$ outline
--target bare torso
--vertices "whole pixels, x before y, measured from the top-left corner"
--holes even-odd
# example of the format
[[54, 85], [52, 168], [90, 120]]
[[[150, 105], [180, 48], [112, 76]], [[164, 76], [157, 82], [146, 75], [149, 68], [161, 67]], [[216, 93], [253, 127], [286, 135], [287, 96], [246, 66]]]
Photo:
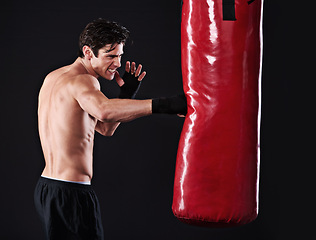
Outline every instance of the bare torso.
[[[64, 180], [80, 182], [87, 182], [91, 180], [93, 172], [92, 163], [94, 137], [95, 131], [105, 136], [112, 136], [118, 126], [122, 122], [130, 121], [134, 119], [152, 114], [152, 100], [108, 99], [100, 90], [100, 85], [97, 79], [98, 76], [103, 75], [105, 79], [112, 80], [115, 74], [114, 72], [120, 65], [119, 57], [122, 51], [122, 44], [119, 44], [120, 48], [118, 47], [110, 52], [95, 58], [94, 62], [99, 61], [93, 69], [90, 60], [78, 58], [73, 64], [56, 70], [49, 74], [45, 79], [39, 94], [38, 119], [39, 134], [46, 164], [42, 176]], [[115, 78], [120, 87], [124, 83], [123, 79], [117, 74]], [[142, 67], [138, 67], [135, 74], [140, 74]], [[126, 71], [130, 72], [130, 66], [126, 63]], [[140, 82], [144, 75], [144, 73], [139, 76]], [[95, 73], [96, 69], [100, 74]]]
[[56, 70], [48, 75], [45, 79], [39, 95], [38, 117], [39, 133], [45, 160], [46, 165], [42, 174], [43, 176], [72, 181], [90, 181], [92, 177], [92, 159], [94, 135], [97, 120], [82, 109], [76, 100], [73, 95], [73, 87], [78, 80], [78, 76], [83, 76], [87, 73], [83, 66], [76, 62], [73, 64]]

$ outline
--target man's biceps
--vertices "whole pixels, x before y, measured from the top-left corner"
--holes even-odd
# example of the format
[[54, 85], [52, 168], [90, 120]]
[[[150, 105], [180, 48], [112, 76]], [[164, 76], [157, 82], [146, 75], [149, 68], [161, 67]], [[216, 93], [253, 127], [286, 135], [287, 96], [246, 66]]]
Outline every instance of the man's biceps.
[[76, 99], [81, 108], [86, 111], [91, 107], [89, 106], [96, 104], [96, 98], [93, 93], [87, 92], [83, 92], [79, 94]]
[[80, 96], [78, 100], [77, 100], [80, 107], [86, 112], [92, 116], [99, 120], [103, 119], [104, 111], [104, 105], [107, 99], [102, 93], [96, 93], [98, 92], [94, 93], [84, 93]]
[[79, 94], [78, 93], [77, 101], [80, 102], [95, 103], [100, 102], [106, 99], [107, 99], [100, 91], [96, 90], [94, 91], [86, 91]]

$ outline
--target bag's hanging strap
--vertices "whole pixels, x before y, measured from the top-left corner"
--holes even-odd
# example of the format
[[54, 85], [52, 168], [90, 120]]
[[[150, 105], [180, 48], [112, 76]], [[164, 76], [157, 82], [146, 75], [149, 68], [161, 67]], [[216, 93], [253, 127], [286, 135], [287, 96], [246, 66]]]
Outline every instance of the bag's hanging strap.
[[235, 12], [235, 0], [222, 0], [223, 19], [225, 21], [236, 21]]
[[[223, 18], [224, 21], [236, 21], [235, 10], [235, 0], [222, 0]], [[248, 5], [255, 1], [256, 0], [250, 0], [246, 2], [248, 2]]]

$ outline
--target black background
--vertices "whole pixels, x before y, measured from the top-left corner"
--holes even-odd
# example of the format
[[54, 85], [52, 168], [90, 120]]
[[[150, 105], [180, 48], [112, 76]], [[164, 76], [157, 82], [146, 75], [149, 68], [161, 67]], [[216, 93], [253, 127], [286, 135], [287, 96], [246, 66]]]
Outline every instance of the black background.
[[[122, 124], [113, 137], [102, 137], [97, 133], [95, 140], [93, 186], [100, 200], [106, 239], [114, 240], [123, 239], [214, 239], [218, 240], [235, 239], [283, 239], [299, 237], [303, 239], [313, 238], [313, 221], [310, 217], [315, 213], [313, 201], [313, 163], [316, 157], [312, 155], [314, 141], [311, 117], [314, 111], [313, 93], [315, 53], [315, 29], [312, 11], [313, 7], [304, 1], [266, 0], [264, 6], [264, 46], [262, 92], [260, 207], [259, 215], [256, 221], [245, 226], [225, 229], [211, 229], [191, 226], [179, 222], [173, 215], [171, 209], [176, 154], [178, 141], [184, 119], [173, 116], [151, 116]], [[42, 155], [37, 129], [37, 95], [43, 79], [47, 73], [61, 66], [72, 63], [76, 57], [78, 37], [85, 25], [94, 19], [101, 17], [120, 22], [131, 31], [133, 43], [127, 44], [122, 62], [132, 60], [143, 65], [148, 74], [139, 93], [138, 98], [169, 96], [182, 91], [180, 60], [180, 0], [167, 0], [63, 1], [13, 1], [2, 2], [0, 10], [1, 37], [0, 41], [1, 145], [1, 170], [0, 239], [43, 239], [43, 233], [33, 205], [33, 189], [43, 167]], [[110, 97], [118, 96], [118, 88], [115, 83], [101, 80], [102, 90]]]

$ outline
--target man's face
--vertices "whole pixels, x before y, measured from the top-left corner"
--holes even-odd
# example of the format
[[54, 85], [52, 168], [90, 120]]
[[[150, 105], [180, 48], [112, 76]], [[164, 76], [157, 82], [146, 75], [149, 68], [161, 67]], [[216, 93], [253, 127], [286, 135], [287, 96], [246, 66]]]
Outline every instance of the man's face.
[[121, 65], [121, 57], [123, 54], [123, 43], [119, 43], [121, 44], [116, 44], [114, 45], [108, 44], [103, 47], [103, 48], [99, 49], [98, 56], [97, 58], [93, 53], [93, 55], [91, 59], [91, 65], [96, 74], [108, 80], [112, 80], [114, 77], [115, 72]]

